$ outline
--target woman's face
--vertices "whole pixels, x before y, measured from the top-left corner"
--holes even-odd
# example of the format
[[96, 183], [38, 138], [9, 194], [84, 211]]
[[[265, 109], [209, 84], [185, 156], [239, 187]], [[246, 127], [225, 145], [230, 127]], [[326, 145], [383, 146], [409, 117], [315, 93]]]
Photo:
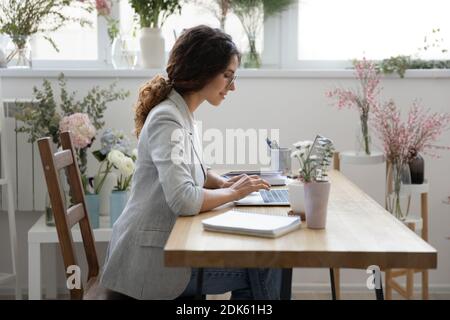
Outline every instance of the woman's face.
[[238, 58], [235, 54], [231, 59], [229, 64], [225, 71], [219, 74], [209, 83], [201, 90], [206, 100], [211, 104], [215, 106], [220, 105], [229, 91], [234, 91], [235, 89], [234, 77], [239, 64]]

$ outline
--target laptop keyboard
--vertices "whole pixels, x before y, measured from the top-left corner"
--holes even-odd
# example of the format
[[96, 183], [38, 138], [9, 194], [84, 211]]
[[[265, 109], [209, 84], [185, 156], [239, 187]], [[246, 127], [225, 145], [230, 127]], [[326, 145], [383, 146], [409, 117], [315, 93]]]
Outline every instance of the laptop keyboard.
[[270, 191], [265, 190], [261, 190], [259, 191], [263, 199], [264, 203], [283, 202], [289, 202], [288, 197], [288, 190], [283, 189], [281, 190], [268, 190]]

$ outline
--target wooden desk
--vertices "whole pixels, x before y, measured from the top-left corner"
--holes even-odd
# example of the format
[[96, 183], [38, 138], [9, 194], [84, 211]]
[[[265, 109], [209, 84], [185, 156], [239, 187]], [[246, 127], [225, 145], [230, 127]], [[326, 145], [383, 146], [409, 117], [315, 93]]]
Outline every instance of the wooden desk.
[[[365, 269], [371, 265], [377, 265], [381, 269], [398, 268], [435, 269], [437, 265], [437, 251], [383, 208], [338, 171], [330, 171], [331, 189], [326, 230], [309, 230], [304, 223], [300, 229], [279, 238], [271, 239], [225, 234], [203, 230], [201, 220], [223, 212], [233, 206], [229, 205], [192, 217], [182, 217], [178, 218], [165, 247], [165, 265], [172, 267], [188, 266], [193, 267], [274, 267], [288, 268], [301, 267], [344, 268], [358, 268]], [[286, 215], [289, 207], [240, 207], [239, 210], [273, 214]]]

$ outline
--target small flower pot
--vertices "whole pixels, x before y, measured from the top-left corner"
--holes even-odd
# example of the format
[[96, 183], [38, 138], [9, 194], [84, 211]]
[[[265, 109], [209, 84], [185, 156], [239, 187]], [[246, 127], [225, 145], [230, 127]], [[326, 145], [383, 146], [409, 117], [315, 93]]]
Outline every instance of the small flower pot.
[[95, 194], [86, 194], [85, 197], [90, 224], [92, 229], [100, 228], [99, 227], [99, 213], [100, 199], [99, 195]]
[[113, 191], [110, 196], [110, 225], [112, 228], [114, 224], [119, 217], [122, 213], [125, 207], [129, 197], [129, 192], [127, 191]]
[[323, 229], [326, 227], [327, 211], [329, 195], [331, 186], [330, 182], [310, 182], [305, 184], [305, 211], [307, 227], [313, 229]]
[[292, 182], [288, 185], [289, 202], [293, 213], [298, 215], [305, 212], [304, 190], [304, 186], [303, 182], [297, 180]]

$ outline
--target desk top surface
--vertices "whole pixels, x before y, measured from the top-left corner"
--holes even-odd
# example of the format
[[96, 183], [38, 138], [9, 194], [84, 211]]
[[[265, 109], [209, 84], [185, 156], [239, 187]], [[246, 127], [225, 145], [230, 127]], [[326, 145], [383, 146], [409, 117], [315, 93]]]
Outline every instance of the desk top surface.
[[[330, 171], [331, 188], [326, 229], [320, 230], [307, 229], [305, 221], [300, 229], [275, 239], [270, 239], [206, 231], [202, 227], [201, 220], [224, 212], [234, 206], [229, 204], [208, 212], [192, 217], [179, 217], [165, 247], [165, 262], [167, 266], [215, 267], [319, 267], [366, 268], [370, 265], [377, 265], [381, 268], [407, 267], [412, 268], [437, 268], [437, 251], [383, 208], [338, 171]], [[237, 210], [269, 214], [286, 215], [290, 207], [238, 207]]]

